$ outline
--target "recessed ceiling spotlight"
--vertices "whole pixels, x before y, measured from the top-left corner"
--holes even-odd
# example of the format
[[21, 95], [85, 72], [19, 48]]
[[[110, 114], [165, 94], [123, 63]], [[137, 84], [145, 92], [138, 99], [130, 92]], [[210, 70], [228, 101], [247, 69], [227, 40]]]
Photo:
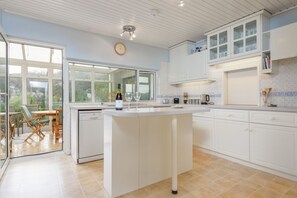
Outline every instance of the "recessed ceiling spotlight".
[[179, 7], [183, 7], [185, 4], [183, 0], [180, 0], [179, 5]]
[[150, 15], [156, 17], [154, 16], [158, 16], [160, 12], [158, 9], [151, 9], [150, 11]]

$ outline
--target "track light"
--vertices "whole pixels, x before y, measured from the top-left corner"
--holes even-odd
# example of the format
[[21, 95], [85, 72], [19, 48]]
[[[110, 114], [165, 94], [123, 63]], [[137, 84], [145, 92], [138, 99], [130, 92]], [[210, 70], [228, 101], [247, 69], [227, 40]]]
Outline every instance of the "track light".
[[127, 32], [129, 36], [129, 39], [132, 40], [134, 39], [132, 38], [136, 38], [135, 32], [136, 28], [135, 26], [130, 25], [127, 25], [123, 26], [123, 32], [119, 35], [122, 37], [124, 36], [125, 32]]

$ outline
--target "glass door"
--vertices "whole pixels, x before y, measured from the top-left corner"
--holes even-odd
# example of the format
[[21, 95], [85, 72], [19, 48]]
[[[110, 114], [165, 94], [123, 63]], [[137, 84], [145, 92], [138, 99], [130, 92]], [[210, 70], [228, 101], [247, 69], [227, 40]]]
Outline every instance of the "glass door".
[[236, 26], [232, 28], [232, 53], [234, 56], [239, 55], [245, 53], [253, 52], [258, 49], [258, 24], [257, 19], [252, 19], [254, 20], [251, 20]]
[[215, 60], [218, 58], [218, 52], [217, 48], [218, 44], [218, 37], [217, 39], [218, 35], [216, 34], [211, 36], [210, 35], [209, 42], [209, 59], [210, 61]]
[[233, 29], [233, 54], [235, 55], [240, 54], [244, 52], [244, 39], [243, 41], [244, 35], [244, 25], [240, 25], [234, 28]]
[[220, 33], [219, 34], [219, 56], [220, 60], [222, 58], [224, 58], [228, 56], [228, 31], [227, 30]]
[[255, 20], [252, 21], [245, 24], [245, 44], [246, 42], [245, 50], [246, 52], [253, 51], [257, 49], [257, 21]]
[[7, 52], [8, 45], [4, 37], [0, 31], [0, 179], [7, 165], [9, 157], [9, 137], [8, 132], [9, 124], [8, 126], [9, 121], [8, 116], [8, 75]]
[[224, 59], [228, 57], [229, 55], [229, 28], [209, 36], [208, 42], [209, 50], [209, 61], [214, 61]]

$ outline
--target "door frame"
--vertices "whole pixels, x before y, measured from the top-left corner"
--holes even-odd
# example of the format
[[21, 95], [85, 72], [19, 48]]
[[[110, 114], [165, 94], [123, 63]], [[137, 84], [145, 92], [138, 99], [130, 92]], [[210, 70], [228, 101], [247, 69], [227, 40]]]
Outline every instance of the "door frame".
[[43, 47], [53, 48], [62, 50], [62, 83], [63, 91], [62, 89], [63, 100], [62, 104], [63, 110], [63, 133], [62, 150], [65, 154], [70, 155], [70, 121], [69, 117], [70, 113], [69, 104], [69, 74], [68, 76], [69, 70], [68, 62], [66, 59], [66, 47], [61, 45], [54, 44], [49, 42], [42, 42], [30, 40], [23, 39], [15, 37], [10, 37], [7, 39], [9, 44], [10, 42], [15, 43], [19, 43], [38, 46]]
[[6, 132], [5, 130], [6, 136], [6, 144], [7, 158], [6, 158], [4, 163], [2, 167], [0, 167], [0, 181], [4, 173], [8, 166], [10, 159], [10, 141], [8, 140], [9, 134], [9, 122], [8, 109], [9, 105], [8, 94], [8, 86], [9, 88], [8, 79], [8, 59], [9, 53], [8, 55], [9, 49], [9, 43], [7, 37], [4, 32], [0, 24], [0, 33], [1, 33], [6, 44], [6, 88], [5, 86], [6, 91], [5, 92], [7, 93], [6, 98], [7, 102], [6, 103], [6, 118], [7, 116], [6, 123]]

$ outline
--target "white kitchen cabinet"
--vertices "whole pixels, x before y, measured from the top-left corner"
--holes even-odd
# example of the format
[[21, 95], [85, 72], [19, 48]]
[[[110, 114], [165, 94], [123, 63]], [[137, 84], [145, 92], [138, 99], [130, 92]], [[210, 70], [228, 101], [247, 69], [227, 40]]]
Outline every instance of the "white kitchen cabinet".
[[296, 49], [297, 43], [297, 23], [293, 23], [282, 27], [271, 30], [271, 59], [274, 60], [278, 60], [287, 58], [296, 57], [297, 55], [297, 47]]
[[208, 73], [207, 56], [207, 50], [189, 55], [186, 58], [186, 69], [185, 69], [187, 73], [186, 74], [186, 78], [183, 80], [188, 81], [195, 80], [204, 79], [208, 77]]
[[280, 112], [261, 111], [250, 111], [250, 122], [253, 123], [258, 123], [272, 125], [284, 126], [293, 127], [297, 127], [297, 115], [296, 113]]
[[195, 81], [203, 80], [207, 79], [208, 75], [207, 55], [207, 51], [198, 52], [190, 55], [190, 51], [193, 46], [194, 45], [188, 42], [187, 42], [185, 43], [177, 46], [171, 49], [170, 50], [170, 58], [169, 75], [168, 79], [171, 84], [179, 84], [179, 83]]
[[235, 57], [250, 53], [259, 52], [260, 48], [260, 33], [259, 35], [260, 29], [260, 17], [258, 16], [251, 19], [249, 19], [241, 23], [232, 26], [231, 29], [231, 56]]
[[201, 117], [197, 117], [193, 116], [193, 145], [196, 146], [207, 149], [212, 150], [213, 148], [213, 121], [214, 123], [213, 118]]
[[246, 55], [260, 51], [260, 15], [240, 22], [226, 28], [213, 33], [208, 35], [208, 45], [209, 47], [208, 52], [209, 62], [215, 62], [234, 58], [240, 56]]
[[215, 118], [222, 119], [237, 121], [249, 122], [249, 112], [244, 110], [239, 110], [221, 109], [216, 109], [214, 112], [214, 114]]
[[208, 51], [208, 55], [209, 61], [213, 61], [222, 60], [228, 58], [230, 55], [230, 29], [228, 26], [228, 28], [221, 30], [212, 34], [208, 35], [208, 44], [209, 48]]
[[226, 25], [211, 31], [205, 34], [207, 36], [208, 44], [208, 61], [209, 65], [213, 65], [229, 61], [238, 60], [242, 58], [246, 58], [261, 55], [262, 45], [261, 47], [262, 31], [263, 27], [267, 28], [266, 27], [269, 22], [267, 19], [270, 14], [265, 11], [262, 11], [238, 20]]
[[185, 58], [189, 53], [189, 47], [190, 47], [188, 42], [186, 42], [170, 49], [169, 54], [170, 65], [169, 68], [169, 76], [168, 78], [170, 83], [175, 82], [181, 81], [184, 75], [184, 68]]
[[226, 120], [215, 119], [214, 124], [214, 149], [215, 151], [229, 156], [247, 161], [249, 161], [249, 123]]
[[284, 127], [261, 124], [250, 124], [250, 140], [251, 162], [257, 164], [274, 169], [280, 171], [295, 175], [297, 174], [297, 132], [296, 128], [288, 127]]

